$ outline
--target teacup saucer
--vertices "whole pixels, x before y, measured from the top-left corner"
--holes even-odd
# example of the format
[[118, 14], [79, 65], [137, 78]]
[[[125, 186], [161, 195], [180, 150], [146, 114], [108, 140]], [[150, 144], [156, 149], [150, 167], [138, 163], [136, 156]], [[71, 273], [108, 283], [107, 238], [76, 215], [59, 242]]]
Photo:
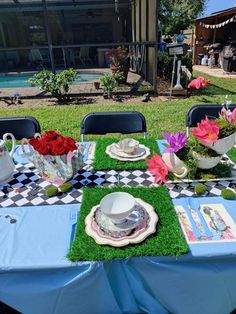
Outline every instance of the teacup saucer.
[[150, 149], [148, 148], [144, 145], [140, 144], [138, 149], [131, 154], [128, 154], [124, 152], [121, 150], [120, 149], [116, 143], [114, 143], [106, 147], [106, 152], [111, 158], [123, 161], [136, 161], [144, 159], [150, 155]]
[[134, 229], [144, 220], [149, 219], [148, 215], [145, 210], [141, 206], [137, 204], [132, 212], [123, 222], [119, 224], [115, 224], [113, 220], [105, 215], [101, 212], [100, 207], [96, 210], [94, 217], [96, 222], [99, 227], [105, 234], [115, 238], [118, 238], [129, 235], [132, 231]]
[[85, 219], [85, 229], [86, 233], [94, 239], [97, 244], [104, 245], [108, 245], [116, 247], [120, 247], [141, 242], [156, 231], [156, 225], [158, 221], [158, 217], [153, 207], [149, 204], [138, 198], [136, 200], [136, 204], [132, 213], [128, 216], [127, 220], [122, 223], [124, 224], [115, 225], [112, 220], [103, 214], [100, 209], [100, 205], [97, 205], [92, 208], [90, 212]]
[[145, 146], [140, 144], [138, 148], [134, 150], [135, 151], [131, 153], [127, 153], [120, 149], [120, 147], [116, 144], [114, 144], [110, 147], [110, 151], [114, 154], [120, 157], [129, 158], [136, 158], [142, 156], [146, 153], [146, 148]]

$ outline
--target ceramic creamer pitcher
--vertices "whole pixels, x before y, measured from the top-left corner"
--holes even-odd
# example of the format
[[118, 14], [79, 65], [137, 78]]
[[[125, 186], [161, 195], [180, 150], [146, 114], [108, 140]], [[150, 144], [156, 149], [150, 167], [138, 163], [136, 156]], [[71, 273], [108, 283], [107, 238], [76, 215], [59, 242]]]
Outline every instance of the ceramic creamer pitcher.
[[[15, 149], [16, 141], [14, 135], [10, 133], [7, 133], [3, 135], [3, 139], [1, 140], [0, 138], [0, 183], [6, 182], [7, 180], [11, 178], [15, 168], [15, 166], [13, 162], [13, 153]], [[11, 137], [12, 141], [12, 148], [10, 152], [8, 150], [6, 145], [6, 141], [8, 137]]]

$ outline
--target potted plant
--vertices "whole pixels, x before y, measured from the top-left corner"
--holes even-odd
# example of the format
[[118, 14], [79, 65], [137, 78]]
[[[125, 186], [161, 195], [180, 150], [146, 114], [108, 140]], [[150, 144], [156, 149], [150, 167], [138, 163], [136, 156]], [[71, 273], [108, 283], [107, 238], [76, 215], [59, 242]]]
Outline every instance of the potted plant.
[[100, 82], [96, 81], [95, 80], [94, 85], [94, 86], [97, 91], [100, 87]]
[[[194, 137], [188, 138], [185, 134], [180, 132], [176, 133], [167, 134], [163, 132], [163, 137], [167, 140], [166, 148], [161, 157], [155, 157], [147, 161], [148, 166], [148, 170], [155, 176], [162, 179], [156, 179], [160, 182], [165, 182], [167, 176], [170, 172], [176, 177], [182, 179], [188, 176], [191, 180], [196, 178], [197, 169], [210, 169], [216, 166], [220, 161], [222, 156], [217, 154], [214, 150], [203, 145]], [[165, 167], [168, 169], [167, 174], [166, 175]]]
[[128, 60], [131, 55], [130, 53], [123, 48], [122, 47], [118, 47], [118, 48], [111, 50], [105, 52], [105, 55], [109, 58], [110, 68], [113, 74], [117, 72], [122, 72], [123, 74], [123, 78], [118, 81], [120, 83], [126, 83], [129, 69], [129, 65]]
[[200, 169], [211, 169], [217, 165], [220, 161], [222, 156], [218, 154], [213, 150], [202, 144], [196, 138], [192, 137], [188, 139], [188, 143], [187, 146], [190, 152], [186, 154], [187, 158], [192, 157], [195, 161], [196, 167]]
[[200, 123], [198, 123], [197, 127], [191, 130], [192, 135], [196, 138], [205, 146], [210, 148], [216, 152], [217, 154], [222, 155], [226, 153], [233, 147], [235, 143], [236, 133], [236, 109], [232, 112], [225, 107], [223, 107], [220, 115], [218, 119], [212, 121], [207, 117], [203, 118]]

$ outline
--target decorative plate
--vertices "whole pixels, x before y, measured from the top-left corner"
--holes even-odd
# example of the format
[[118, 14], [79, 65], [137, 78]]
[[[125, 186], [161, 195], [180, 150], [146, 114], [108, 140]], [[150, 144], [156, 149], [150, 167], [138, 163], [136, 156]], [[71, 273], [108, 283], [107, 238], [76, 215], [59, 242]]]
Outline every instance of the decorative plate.
[[115, 225], [112, 220], [101, 213], [99, 205], [94, 206], [86, 217], [85, 222], [86, 226], [85, 230], [87, 234], [95, 240], [95, 242], [101, 245], [108, 245], [116, 247], [120, 247], [125, 246], [129, 244], [134, 244], [139, 243], [145, 240], [148, 236], [156, 231], [156, 225], [158, 221], [158, 217], [153, 207], [149, 204], [138, 198], [137, 197], [135, 207], [131, 214], [127, 217], [127, 221], [119, 225]]
[[119, 149], [116, 143], [114, 143], [112, 144], [107, 146], [106, 151], [106, 152], [111, 158], [116, 159], [122, 161], [136, 161], [146, 159], [150, 154], [150, 149], [148, 148], [144, 145], [140, 144], [139, 147], [138, 151], [135, 152], [131, 154], [128, 154], [124, 152]]

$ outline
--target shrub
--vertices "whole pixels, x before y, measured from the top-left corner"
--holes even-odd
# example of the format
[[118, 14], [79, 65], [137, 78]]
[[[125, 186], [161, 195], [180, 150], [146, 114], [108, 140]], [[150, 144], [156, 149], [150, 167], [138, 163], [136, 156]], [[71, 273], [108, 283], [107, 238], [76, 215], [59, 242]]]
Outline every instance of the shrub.
[[[166, 51], [159, 51], [158, 54], [158, 76], [160, 76], [160, 77], [170, 81], [171, 80], [173, 65], [173, 57], [170, 57]], [[192, 60], [189, 56], [185, 55], [181, 57], [180, 56], [181, 62], [181, 64], [186, 66], [186, 67], [192, 74]], [[187, 86], [188, 80], [185, 74], [183, 75], [181, 75], [181, 83], [184, 88]], [[176, 72], [174, 80], [176, 81]]]
[[111, 97], [111, 93], [115, 90], [118, 85], [118, 81], [122, 79], [124, 76], [123, 77], [123, 72], [117, 72], [114, 74], [113, 75], [108, 73], [104, 75], [104, 76], [100, 78], [100, 80], [103, 86], [104, 93], [108, 95], [108, 97]]
[[27, 81], [32, 85], [36, 85], [39, 89], [50, 93], [60, 102], [64, 102], [69, 100], [68, 92], [71, 85], [75, 79], [77, 74], [76, 71], [70, 68], [65, 70], [58, 73], [53, 73], [45, 69], [41, 71], [36, 74], [31, 78]]

